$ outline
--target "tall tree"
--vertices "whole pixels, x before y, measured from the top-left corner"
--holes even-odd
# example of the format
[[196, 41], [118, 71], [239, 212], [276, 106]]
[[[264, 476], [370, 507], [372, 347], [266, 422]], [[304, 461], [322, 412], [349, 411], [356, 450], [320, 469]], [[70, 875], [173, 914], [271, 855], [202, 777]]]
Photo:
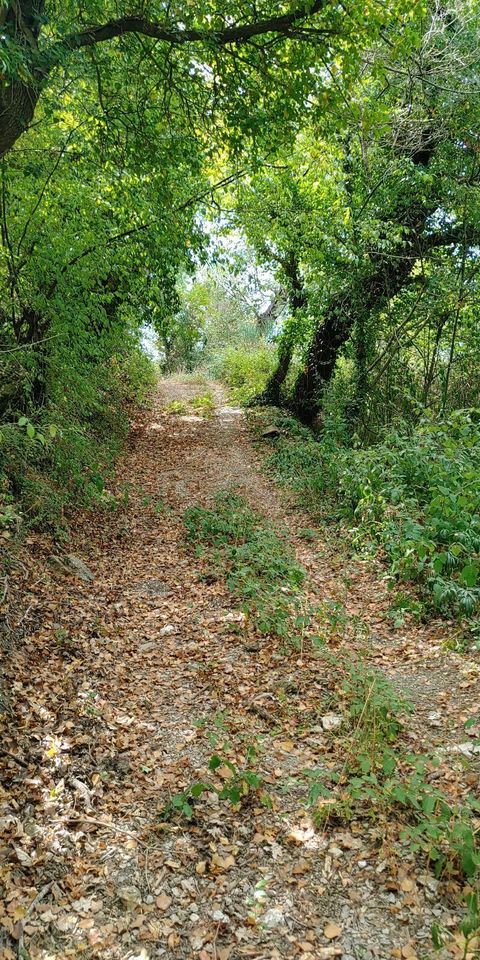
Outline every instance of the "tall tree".
[[[283, 379], [293, 345], [304, 352], [304, 361], [292, 395], [285, 399], [306, 422], [312, 421], [321, 405], [324, 391], [335, 373], [339, 357], [347, 351], [351, 357], [354, 338], [357, 373], [357, 408], [367, 388], [369, 362], [367, 340], [380, 342], [381, 318], [389, 310], [405, 287], [422, 279], [432, 285], [430, 265], [441, 249], [450, 255], [452, 279], [455, 283], [457, 241], [474, 243], [477, 178], [474, 173], [477, 139], [474, 134], [476, 94], [480, 88], [477, 64], [478, 45], [471, 11], [465, 9], [454, 17], [437, 8], [426, 22], [424, 37], [405, 62], [379, 46], [367, 55], [363, 74], [353, 89], [345, 92], [337, 110], [312, 125], [321, 146], [322, 162], [303, 132], [286, 162], [288, 172], [277, 170], [270, 174], [269, 196], [282, 211], [282, 218], [269, 214], [258, 198], [265, 194], [262, 173], [253, 180], [247, 204], [241, 193], [238, 209], [247, 231], [258, 233], [257, 251], [267, 261], [277, 255], [288, 237], [302, 276], [307, 305], [299, 323], [287, 326], [279, 344], [279, 367], [273, 379]], [[461, 79], [453, 77], [452, 62], [463, 65]], [[300, 218], [291, 183], [301, 198]]]

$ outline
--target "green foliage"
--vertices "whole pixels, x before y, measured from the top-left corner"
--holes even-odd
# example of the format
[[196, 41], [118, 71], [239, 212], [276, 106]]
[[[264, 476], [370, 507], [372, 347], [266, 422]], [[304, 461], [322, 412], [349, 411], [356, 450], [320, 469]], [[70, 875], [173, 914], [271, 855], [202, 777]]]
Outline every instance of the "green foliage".
[[442, 422], [424, 420], [413, 433], [397, 431], [388, 435], [383, 443], [365, 451], [356, 451], [346, 457], [339, 473], [339, 495], [347, 514], [358, 522], [356, 536], [382, 546], [395, 577], [419, 582], [425, 594], [437, 610], [473, 615], [480, 597], [478, 583], [480, 552], [480, 432], [476, 415], [458, 412]]
[[406, 715], [412, 711], [412, 705], [404, 701], [380, 672], [366, 668], [364, 664], [346, 657], [340, 658], [327, 654], [332, 670], [339, 673], [338, 691], [343, 705], [345, 723], [331, 735], [341, 739], [343, 762], [327, 769], [305, 771], [310, 784], [308, 801], [316, 821], [323, 828], [330, 818], [349, 820], [355, 817], [372, 818], [381, 823], [395, 819], [399, 825], [399, 837], [408, 844], [413, 853], [424, 855], [432, 864], [437, 875], [448, 873], [461, 875], [472, 881], [480, 873], [480, 846], [478, 840], [478, 817], [480, 802], [473, 796], [465, 793], [461, 800], [454, 799], [436, 786], [435, 773], [441, 762], [438, 757], [407, 752], [402, 743], [401, 735]]
[[195, 411], [207, 419], [213, 415], [215, 408], [215, 402], [211, 392], [196, 395], [190, 402]]
[[[241, 743], [242, 761], [234, 763], [227, 754], [231, 751], [229, 741], [219, 734], [227, 734], [228, 728], [222, 713], [214, 718], [215, 730], [205, 730], [205, 721], [196, 724], [203, 731], [211, 745], [217, 749], [210, 757], [208, 764], [208, 774], [216, 776], [223, 782], [197, 781], [172, 797], [161, 811], [162, 818], [167, 819], [176, 813], [180, 813], [188, 819], [193, 818], [195, 802], [205, 793], [215, 793], [220, 801], [228, 801], [234, 808], [244, 804], [253, 793], [260, 802], [267, 806], [272, 805], [269, 796], [262, 788], [262, 779], [255, 768], [258, 757], [257, 747], [249, 741]], [[240, 741], [245, 739], [240, 735]]]
[[167, 413], [177, 415], [187, 415], [192, 412], [205, 418], [208, 419], [213, 415], [215, 408], [215, 401], [212, 393], [210, 391], [196, 395], [189, 400], [174, 400], [170, 401], [165, 409]]
[[153, 366], [140, 349], [132, 344], [129, 350], [110, 357], [108, 361], [82, 374], [71, 370], [70, 380], [49, 404], [32, 414], [32, 419], [22, 416], [16, 421], [0, 425], [0, 525], [11, 535], [31, 525], [45, 527], [60, 533], [66, 524], [65, 509], [71, 505], [106, 504], [106, 483], [114, 459], [128, 430], [127, 403], [145, 401], [155, 382], [155, 372]]
[[281, 431], [279, 438], [274, 441], [274, 449], [267, 462], [267, 467], [279, 482], [287, 486], [300, 496], [312, 515], [318, 517], [333, 517], [339, 513], [336, 501], [338, 486], [338, 459], [345, 449], [334, 434], [325, 433], [320, 442], [309, 429], [300, 425], [297, 420], [277, 412], [268, 414], [268, 421], [262, 412], [251, 411], [249, 415], [252, 428], [257, 432], [262, 430], [265, 422], [274, 423]]
[[[150, 84], [148, 69], [140, 67], [120, 118], [114, 107], [106, 113], [106, 102], [117, 103], [129, 54], [111, 56], [104, 54], [67, 84], [57, 75], [42, 97], [36, 125], [26, 133], [21, 146], [2, 161], [0, 281], [0, 474], [7, 479], [4, 498], [11, 498], [28, 523], [62, 526], [64, 506], [71, 503], [105, 502], [104, 481], [127, 430], [126, 402], [144, 402], [154, 380], [153, 364], [142, 351], [146, 326], [160, 331], [176, 307], [176, 274], [199, 249], [199, 229], [195, 226], [191, 198], [205, 184], [199, 167], [199, 141], [187, 135], [185, 117], [174, 122], [146, 91]], [[52, 425], [58, 436], [48, 434]]]
[[[280, 345], [299, 357], [307, 376], [292, 396], [283, 388], [283, 399], [307, 419], [328, 406], [329, 383], [337, 381], [334, 397], [352, 428], [369, 441], [377, 439], [381, 430], [399, 418], [418, 419], [423, 407], [438, 412], [477, 404], [479, 381], [478, 272], [476, 268], [480, 201], [477, 144], [469, 138], [473, 123], [478, 128], [478, 12], [469, 2], [424, 10], [423, 36], [417, 36], [412, 49], [379, 46], [365, 58], [362, 74], [347, 91], [338, 75], [334, 79], [341, 98], [323, 116], [307, 117], [294, 140], [279, 152], [277, 163], [265, 165], [238, 187], [235, 213], [259, 259], [291, 293], [293, 272], [298, 304], [281, 326]], [[418, 56], [428, 65], [427, 72], [417, 70]]]
[[264, 389], [269, 378], [275, 368], [275, 354], [273, 348], [268, 346], [259, 346], [251, 349], [231, 348], [216, 357], [210, 364], [210, 372], [227, 386], [232, 400], [241, 404], [246, 404]]
[[173, 400], [168, 403], [166, 408], [166, 412], [170, 414], [182, 416], [188, 414], [188, 405], [185, 401], [181, 400]]
[[[463, 937], [461, 960], [474, 960], [478, 955], [478, 940], [480, 933], [480, 903], [477, 883], [477, 890], [470, 889], [462, 898], [465, 904], [466, 909], [466, 913], [459, 925], [459, 930]], [[431, 930], [432, 942], [435, 950], [442, 950], [449, 938], [448, 931], [444, 929], [439, 925], [434, 923]]]
[[352, 661], [345, 664], [345, 674], [342, 684], [342, 694], [347, 699], [349, 715], [354, 725], [356, 742], [358, 747], [364, 744], [373, 757], [377, 749], [386, 744], [394, 743], [402, 727], [401, 717], [412, 710], [411, 705], [397, 693], [381, 672], [366, 668], [363, 664]]
[[240, 496], [232, 492], [222, 492], [217, 496], [214, 508], [192, 507], [185, 514], [185, 523], [189, 540], [196, 545], [197, 555], [206, 557], [210, 568], [216, 576], [226, 575], [228, 588], [242, 601], [243, 607], [261, 633], [288, 637], [294, 615], [300, 611], [300, 590], [305, 574], [296, 562], [291, 550], [281, 536], [252, 511]]
[[426, 603], [440, 612], [471, 616], [477, 611], [480, 595], [480, 429], [477, 412], [458, 412], [443, 420], [423, 419], [414, 430], [400, 429], [388, 432], [383, 441], [364, 449], [346, 446], [326, 430], [320, 440], [290, 420], [279, 420], [286, 433], [277, 443], [269, 463], [281, 481], [293, 487], [317, 514], [347, 520], [354, 542], [360, 547], [380, 552], [387, 562], [394, 578], [417, 584]]
[[223, 786], [219, 787], [211, 783], [200, 781], [193, 784], [184, 791], [174, 795], [161, 812], [162, 819], [168, 819], [173, 813], [182, 813], [187, 819], [191, 819], [194, 813], [194, 802], [207, 792], [215, 792], [221, 801], [228, 801], [235, 807], [241, 804], [251, 791], [259, 791], [262, 782], [260, 777], [254, 770], [247, 767], [239, 769], [227, 758], [222, 758], [217, 754], [213, 754], [209, 762], [209, 770], [213, 772], [222, 766], [228, 770], [231, 775]]

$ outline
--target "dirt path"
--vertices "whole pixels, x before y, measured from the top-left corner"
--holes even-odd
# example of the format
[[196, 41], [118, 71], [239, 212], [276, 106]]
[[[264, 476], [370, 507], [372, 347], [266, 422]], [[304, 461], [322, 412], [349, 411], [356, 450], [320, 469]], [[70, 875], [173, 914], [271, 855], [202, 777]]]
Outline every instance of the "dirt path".
[[[276, 491], [261, 470], [261, 456], [252, 443], [242, 412], [228, 405], [221, 391], [215, 387], [216, 413], [211, 419], [166, 414], [168, 404], [200, 393], [196, 384], [165, 381], [155, 405], [134, 426], [112, 490], [122, 508], [80, 518], [68, 551], [85, 561], [95, 577], [91, 582], [65, 575], [45, 559], [46, 540], [31, 538], [34, 571], [25, 568], [28, 631], [6, 670], [13, 703], [4, 725], [3, 860], [0, 879], [4, 899], [0, 957], [39, 960], [79, 957], [113, 960], [282, 958], [364, 960], [430, 956], [432, 920], [454, 929], [457, 921], [451, 891], [405, 850], [401, 860], [375, 831], [355, 821], [347, 828], [330, 824], [324, 834], [313, 829], [305, 805], [307, 768], [315, 768], [326, 740], [320, 717], [333, 708], [328, 664], [309, 653], [245, 634], [237, 622], [238, 607], [223, 582], [210, 582], [186, 543], [182, 516], [188, 504], [210, 502], [216, 491], [234, 484], [254, 508], [285, 527], [309, 576], [309, 591], [314, 600], [341, 599], [349, 611], [369, 620], [372, 636], [370, 656], [404, 686], [416, 687], [422, 726], [412, 727], [412, 740], [457, 738], [478, 697], [477, 664], [449, 653], [448, 670], [437, 625], [421, 631], [392, 631], [385, 618], [387, 598], [379, 581], [328, 546], [302, 539], [306, 519]], [[254, 794], [238, 811], [209, 792], [198, 801], [193, 820], [161, 817], [166, 802], [193, 782], [209, 777], [208, 760], [220, 748], [237, 769], [246, 763], [248, 744], [256, 745], [255, 765], [274, 807], [265, 808]], [[230, 777], [225, 764], [216, 777]]]

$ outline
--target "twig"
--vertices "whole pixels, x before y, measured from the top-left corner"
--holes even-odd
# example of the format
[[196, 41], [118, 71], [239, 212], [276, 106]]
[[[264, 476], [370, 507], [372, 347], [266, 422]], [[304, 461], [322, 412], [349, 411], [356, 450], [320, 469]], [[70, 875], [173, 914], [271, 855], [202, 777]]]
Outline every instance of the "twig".
[[113, 832], [122, 833], [130, 837], [141, 845], [145, 845], [144, 842], [139, 839], [139, 837], [123, 827], [94, 818], [85, 816], [78, 814], [78, 815], [63, 819], [53, 820], [54, 823], [64, 824], [75, 822], [87, 823], [97, 825]]
[[278, 722], [276, 718], [270, 715], [267, 710], [264, 709], [260, 706], [252, 702], [248, 707], [249, 712], [253, 712], [270, 724], [276, 726]]
[[250, 712], [254, 712], [266, 721], [275, 726], [279, 722], [277, 718], [273, 716], [265, 709], [256, 702], [258, 700], [267, 698], [272, 700], [275, 704], [277, 703], [276, 698], [271, 694], [266, 692], [258, 695], [251, 701], [247, 708]]
[[28, 615], [31, 609], [32, 609], [33, 603], [26, 608], [26, 609], [16, 624], [16, 630], [22, 624]]
[[311, 924], [306, 923], [291, 914], [285, 914], [285, 916], [289, 919], [295, 924], [301, 927], [302, 928], [309, 929], [311, 928]]
[[23, 760], [14, 754], [0, 747], [0, 755], [10, 758], [23, 768], [28, 770], [28, 763]]
[[5, 585], [5, 586], [3, 594], [0, 600], [0, 606], [4, 601], [7, 595], [8, 589], [8, 575], [7, 575], [3, 578]]
[[54, 339], [57, 339], [64, 334], [56, 334], [44, 338], [40, 340], [18, 345], [14, 347], [3, 350], [0, 351], [0, 356], [10, 354], [26, 349], [30, 349], [35, 348], [39, 346], [44, 343]]
[[21, 960], [25, 960], [29, 955], [24, 946], [24, 925], [29, 916], [49, 891], [53, 885], [54, 881], [51, 881], [42, 888], [26, 910], [26, 914], [22, 921], [20, 921], [20, 934], [18, 940], [18, 956]]
[[218, 955], [216, 947], [216, 943], [218, 938], [218, 936], [221, 923], [219, 922], [216, 929], [212, 943], [213, 952], [214, 960], [218, 960]]

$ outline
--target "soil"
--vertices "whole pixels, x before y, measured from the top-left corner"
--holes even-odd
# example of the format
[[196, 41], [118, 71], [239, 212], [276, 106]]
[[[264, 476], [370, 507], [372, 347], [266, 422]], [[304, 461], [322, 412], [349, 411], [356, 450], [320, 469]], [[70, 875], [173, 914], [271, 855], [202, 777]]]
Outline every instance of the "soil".
[[[480, 710], [478, 659], [450, 650], [454, 629], [442, 621], [394, 627], [388, 613], [391, 601], [382, 567], [356, 559], [336, 532], [315, 527], [307, 512], [274, 485], [263, 466], [274, 439], [255, 442], [243, 412], [229, 404], [221, 388], [211, 384], [216, 407], [212, 417], [170, 413], [172, 401], [186, 403], [207, 389], [190, 380], [165, 379], [150, 409], [138, 414], [103, 510], [75, 516], [70, 539], [61, 551], [82, 560], [94, 576], [90, 581], [50, 561], [58, 551], [46, 536], [31, 535], [12, 569], [8, 613], [16, 639], [4, 668], [8, 699], [3, 720], [1, 852], [1, 957], [40, 960], [80, 957], [110, 960], [284, 958], [361, 960], [432, 957], [431, 923], [446, 929], [448, 945], [436, 957], [461, 957], [458, 888], [454, 880], [437, 879], [428, 864], [375, 821], [328, 822], [323, 830], [313, 825], [307, 804], [308, 774], [328, 757], [335, 734], [322, 729], [322, 715], [342, 712], [341, 695], [333, 684], [329, 661], [308, 643], [297, 645], [258, 635], [223, 580], [206, 576], [204, 562], [186, 541], [183, 514], [191, 504], [211, 505], [218, 491], [233, 487], [287, 538], [307, 572], [307, 601], [327, 611], [345, 610], [334, 630], [333, 649], [356, 649], [415, 704], [404, 735], [412, 749], [440, 749], [450, 784], [476, 786], [475, 763], [456, 748], [470, 740], [464, 724]], [[164, 808], [193, 783], [213, 779], [208, 760], [217, 752], [226, 760], [214, 776], [227, 784], [234, 770], [252, 766], [262, 780], [262, 791], [251, 790], [237, 808], [208, 791], [195, 802], [191, 820]], [[305, 540], [305, 529], [314, 527], [314, 538]], [[255, 745], [255, 758], [247, 758], [248, 745]]]

